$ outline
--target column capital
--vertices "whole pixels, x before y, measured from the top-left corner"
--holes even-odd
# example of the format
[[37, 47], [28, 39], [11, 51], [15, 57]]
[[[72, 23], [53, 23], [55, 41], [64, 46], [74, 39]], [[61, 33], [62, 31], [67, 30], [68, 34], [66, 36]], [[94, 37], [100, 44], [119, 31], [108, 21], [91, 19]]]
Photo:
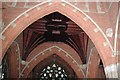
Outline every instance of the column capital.
[[118, 78], [118, 68], [117, 64], [112, 64], [105, 67], [105, 73], [107, 78]]

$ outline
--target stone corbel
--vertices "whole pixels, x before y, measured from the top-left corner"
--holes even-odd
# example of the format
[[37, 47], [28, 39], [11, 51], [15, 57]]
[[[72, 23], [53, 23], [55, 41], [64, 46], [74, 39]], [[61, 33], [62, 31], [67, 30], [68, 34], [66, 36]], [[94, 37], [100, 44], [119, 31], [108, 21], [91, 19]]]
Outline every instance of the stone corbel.
[[24, 65], [28, 64], [28, 62], [23, 60], [21, 60], [21, 64]]

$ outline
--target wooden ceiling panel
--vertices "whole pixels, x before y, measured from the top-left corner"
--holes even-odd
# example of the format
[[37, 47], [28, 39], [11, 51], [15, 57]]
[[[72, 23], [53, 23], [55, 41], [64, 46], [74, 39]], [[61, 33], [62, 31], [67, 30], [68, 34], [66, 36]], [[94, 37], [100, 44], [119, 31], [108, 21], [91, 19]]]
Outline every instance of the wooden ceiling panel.
[[[51, 22], [47, 20], [50, 20], [48, 19], [52, 20], [53, 17], [55, 20], [59, 20], [60, 21], [59, 24], [57, 22], [57, 26], [58, 25], [64, 23], [67, 25], [67, 30], [63, 32], [67, 34], [68, 38], [65, 38], [68, 40], [64, 41], [62, 41], [68, 44], [76, 50], [80, 56], [84, 64], [86, 61], [85, 62], [86, 58], [85, 60], [86, 56], [86, 52], [87, 48], [88, 36], [85, 34], [81, 34], [85, 32], [79, 27], [74, 22], [67, 18], [68, 19], [63, 19], [67, 17], [60, 17], [64, 15], [60, 15], [60, 13], [59, 12], [59, 17], [57, 18], [54, 17], [56, 16], [52, 16], [52, 17], [48, 15], [46, 15], [50, 18], [46, 19], [48, 18], [44, 17], [43, 18], [38, 20], [32, 24], [25, 30], [24, 31], [24, 46], [23, 55], [23, 59], [27, 59], [26, 58], [31, 51], [36, 47], [42, 43], [48, 41], [45, 39], [47, 39], [45, 35], [47, 33], [48, 34], [50, 34], [46, 32], [49, 32], [50, 31], [46, 29], [46, 26], [47, 22]], [[66, 22], [60, 22], [63, 20], [64, 21], [68, 21]], [[64, 36], [62, 37], [60, 38], [62, 38], [66, 37]], [[55, 15], [54, 13], [51, 15]], [[59, 34], [55, 34], [58, 35], [59, 37]], [[52, 23], [53, 24], [56, 22]], [[61, 18], [62, 20], [60, 20]], [[53, 38], [55, 38], [54, 36]], [[57, 41], [59, 41], [58, 39]], [[60, 33], [61, 35], [61, 32]]]

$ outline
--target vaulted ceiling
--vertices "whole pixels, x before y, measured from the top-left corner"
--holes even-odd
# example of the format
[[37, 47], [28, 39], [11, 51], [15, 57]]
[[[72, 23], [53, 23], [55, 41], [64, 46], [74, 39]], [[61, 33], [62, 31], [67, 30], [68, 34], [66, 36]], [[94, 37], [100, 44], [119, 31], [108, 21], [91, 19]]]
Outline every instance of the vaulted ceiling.
[[68, 18], [65, 16], [57, 12], [54, 12], [54, 13], [47, 15], [41, 19], [38, 20], [32, 24], [26, 29], [24, 30], [23, 34], [24, 38], [23, 43], [24, 46], [23, 51], [22, 58], [25, 60], [31, 51], [36, 47], [41, 44], [45, 42], [63, 42], [69, 45], [73, 48], [74, 48], [81, 58], [83, 63], [86, 63], [86, 56], [88, 40], [88, 37], [81, 28]]

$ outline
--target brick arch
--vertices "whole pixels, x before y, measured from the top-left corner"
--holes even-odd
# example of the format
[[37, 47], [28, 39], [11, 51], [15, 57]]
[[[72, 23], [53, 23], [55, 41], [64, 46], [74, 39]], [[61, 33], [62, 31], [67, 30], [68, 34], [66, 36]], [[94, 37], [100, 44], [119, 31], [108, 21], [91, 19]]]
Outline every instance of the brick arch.
[[[41, 5], [34, 6], [32, 9], [28, 10], [23, 14], [22, 14], [16, 19], [12, 22], [10, 23], [14, 23], [16, 24], [14, 28], [12, 24], [8, 25], [9, 28], [8, 28], [2, 32], [5, 37], [6, 37], [5, 40], [2, 41], [2, 58], [4, 57], [5, 53], [9, 47], [18, 35], [31, 24], [40, 18], [44, 17], [46, 15], [54, 12], [58, 12], [66, 16], [76, 23], [79, 27], [83, 29], [93, 42], [96, 47], [103, 62], [104, 66], [106, 66], [112, 63], [113, 61], [113, 60], [111, 61], [107, 59], [112, 59], [112, 51], [110, 47], [111, 46], [103, 46], [103, 43], [108, 41], [106, 39], [103, 35], [101, 31], [96, 32], [98, 33], [93, 32], [95, 31], [93, 30], [97, 28], [95, 24], [89, 19], [86, 21], [83, 19], [86, 18], [86, 15], [82, 14], [84, 13], [80, 11], [73, 11], [74, 7], [68, 4], [64, 5], [61, 4], [61, 2], [57, 2], [59, 3], [55, 3], [49, 4], [50, 3], [45, 3]], [[36, 8], [38, 7], [40, 6], [40, 10]], [[88, 15], [87, 17], [89, 17]]]
[[85, 75], [83, 71], [80, 67], [81, 64], [82, 66], [82, 64], [81, 60], [79, 56], [73, 48], [72, 48], [68, 45], [64, 43], [55, 43], [55, 44], [52, 42], [48, 43], [50, 42], [45, 42], [47, 43], [44, 43], [35, 48], [29, 55], [27, 58], [27, 60], [26, 60], [29, 64], [24, 67], [21, 73], [23, 76], [23, 78], [27, 78], [29, 74], [36, 65], [40, 63], [38, 62], [40, 62], [50, 56], [54, 54], [58, 55], [60, 57], [69, 64], [74, 71], [78, 77], [79, 78], [85, 78]]

